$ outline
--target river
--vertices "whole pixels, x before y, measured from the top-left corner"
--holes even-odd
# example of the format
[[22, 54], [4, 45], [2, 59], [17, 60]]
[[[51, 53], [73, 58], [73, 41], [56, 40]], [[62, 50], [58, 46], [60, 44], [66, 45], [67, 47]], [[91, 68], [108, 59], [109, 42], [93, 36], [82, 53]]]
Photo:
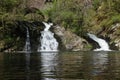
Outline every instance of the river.
[[25, 53], [21, 52], [7, 53], [0, 53], [0, 80], [120, 80], [120, 52], [118, 51], [112, 51], [106, 52], [98, 51], [100, 52], [86, 51], [72, 52], [68, 51], [62, 52], [43, 52], [39, 53], [37, 52]]

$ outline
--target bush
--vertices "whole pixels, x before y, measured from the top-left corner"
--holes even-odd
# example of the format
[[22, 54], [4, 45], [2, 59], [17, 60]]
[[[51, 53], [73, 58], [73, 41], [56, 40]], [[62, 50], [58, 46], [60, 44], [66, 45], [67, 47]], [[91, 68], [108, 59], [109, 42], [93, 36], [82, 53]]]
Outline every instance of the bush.
[[0, 6], [1, 8], [0, 9], [3, 11], [10, 12], [14, 9], [13, 8], [18, 7], [18, 5], [19, 5], [21, 0], [1, 0], [0, 2]]
[[63, 26], [67, 29], [68, 28], [72, 30], [74, 32], [82, 31], [78, 29], [81, 29], [82, 21], [83, 20], [82, 17], [82, 12], [81, 7], [82, 9], [81, 5], [82, 6], [80, 2], [82, 0], [57, 0], [55, 1], [54, 1], [52, 5], [54, 5], [52, 7], [42, 11], [46, 16], [47, 14], [47, 18], [52, 20], [54, 22]]

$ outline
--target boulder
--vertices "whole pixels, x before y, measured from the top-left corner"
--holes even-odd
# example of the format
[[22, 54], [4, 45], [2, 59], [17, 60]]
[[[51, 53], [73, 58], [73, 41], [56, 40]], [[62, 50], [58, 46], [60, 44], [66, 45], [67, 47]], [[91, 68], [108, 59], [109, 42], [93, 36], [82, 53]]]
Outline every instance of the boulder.
[[64, 48], [64, 49], [73, 51], [86, 50], [85, 48], [86, 44], [88, 44], [86, 40], [79, 36], [78, 36], [69, 30], [65, 30], [65, 28], [58, 25], [54, 26], [53, 30], [55, 34], [59, 39], [58, 38], [59, 42], [58, 40], [60, 47], [60, 48]]

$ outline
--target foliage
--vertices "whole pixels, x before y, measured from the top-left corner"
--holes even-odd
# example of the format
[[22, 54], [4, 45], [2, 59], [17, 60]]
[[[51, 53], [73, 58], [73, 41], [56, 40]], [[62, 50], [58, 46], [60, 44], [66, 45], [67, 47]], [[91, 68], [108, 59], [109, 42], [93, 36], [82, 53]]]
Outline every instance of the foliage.
[[[119, 23], [120, 21], [120, 14], [119, 16], [120, 8], [120, 1], [118, 0], [91, 0], [92, 2], [92, 3], [85, 0], [54, 0], [53, 5], [52, 3], [52, 7], [50, 7], [44, 10], [43, 11], [44, 14], [47, 15], [46, 21], [48, 19], [52, 20], [55, 23], [59, 24], [63, 26], [67, 29], [68, 28], [72, 30], [70, 31], [72, 31], [81, 36], [87, 35], [84, 33], [91, 31], [95, 32], [96, 34], [100, 32], [101, 31], [103, 30], [101, 29], [112, 27], [110, 26], [116, 23]], [[92, 7], [90, 6], [88, 5], [92, 5]]]
[[87, 15], [85, 16], [84, 17], [84, 25], [83, 25], [85, 30], [92, 31], [97, 34], [98, 33], [102, 32], [100, 31], [104, 32], [105, 31], [101, 29], [106, 29], [110, 30], [108, 28], [112, 27], [113, 24], [120, 23], [120, 17], [119, 13], [120, 5], [120, 1], [118, 0], [93, 0], [93, 7], [91, 8], [87, 11]]
[[[35, 23], [31, 23], [36, 21], [36, 23], [34, 24], [38, 24], [37, 21], [39, 21], [43, 20], [43, 15], [41, 15], [39, 11], [37, 11], [33, 13], [31, 13], [25, 14], [25, 8], [24, 10], [25, 6], [23, 9], [22, 5], [24, 5], [22, 1], [24, 0], [1, 0], [0, 3], [0, 44], [1, 42], [0, 47], [0, 51], [11, 47], [16, 46], [15, 48], [18, 49], [18, 47], [21, 51], [22, 50], [24, 43], [25, 38], [26, 36], [25, 37], [26, 32], [26, 28], [24, 27], [29, 27], [31, 28], [31, 25], [37, 26], [36, 25], [33, 24]], [[32, 34], [33, 32], [35, 29], [33, 31], [32, 29]], [[27, 23], [27, 26], [26, 25]], [[33, 26], [32, 28], [33, 29]]]
[[1, 0], [0, 3], [0, 8], [1, 6], [0, 10], [3, 11], [10, 12], [14, 9], [12, 8], [15, 8], [19, 5], [21, 0]]
[[43, 13], [47, 15], [49, 18], [50, 19], [54, 22], [63, 26], [67, 29], [68, 28], [69, 28], [74, 32], [80, 31], [78, 30], [81, 29], [82, 24], [81, 20], [82, 22], [82, 15], [81, 6], [83, 6], [78, 3], [82, 0], [57, 0], [53, 2], [53, 4], [52, 8], [46, 9], [48, 10], [43, 11]]
[[93, 0], [93, 5], [95, 10], [97, 10], [99, 8], [101, 1], [102, 0]]

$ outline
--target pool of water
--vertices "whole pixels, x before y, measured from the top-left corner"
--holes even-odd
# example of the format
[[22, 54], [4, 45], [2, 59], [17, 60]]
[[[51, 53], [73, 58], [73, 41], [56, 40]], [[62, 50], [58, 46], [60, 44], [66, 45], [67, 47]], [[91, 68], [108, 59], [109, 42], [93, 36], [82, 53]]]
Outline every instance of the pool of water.
[[119, 51], [105, 52], [92, 52], [82, 51], [80, 52], [45, 52], [47, 53], [43, 52], [39, 53], [38, 52], [26, 53], [4, 53], [0, 53], [0, 80], [120, 80], [120, 53]]

